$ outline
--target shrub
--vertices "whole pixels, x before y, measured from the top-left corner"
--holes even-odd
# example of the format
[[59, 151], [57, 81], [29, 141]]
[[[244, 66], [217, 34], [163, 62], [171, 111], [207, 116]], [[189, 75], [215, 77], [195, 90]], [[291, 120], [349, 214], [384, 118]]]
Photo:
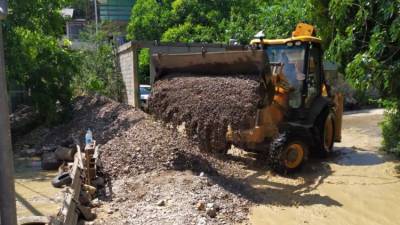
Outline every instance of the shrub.
[[388, 152], [392, 153], [398, 156], [400, 156], [400, 112], [399, 107], [390, 107], [390, 108], [386, 110], [384, 121], [381, 123], [382, 131], [383, 139], [384, 137], [383, 144], [383, 149]]

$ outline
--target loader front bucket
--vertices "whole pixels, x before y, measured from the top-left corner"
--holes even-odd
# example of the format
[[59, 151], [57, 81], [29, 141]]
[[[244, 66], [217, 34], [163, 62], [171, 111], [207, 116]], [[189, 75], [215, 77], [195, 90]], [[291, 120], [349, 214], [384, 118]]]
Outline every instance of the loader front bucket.
[[156, 72], [155, 81], [166, 75], [171, 74], [177, 75], [182, 74], [189, 75], [225, 76], [241, 74], [242, 75], [251, 74], [266, 75], [267, 69], [269, 70], [267, 57], [264, 51], [260, 50], [246, 50], [244, 51], [232, 51], [220, 52], [198, 53], [176, 54], [154, 54], [152, 57], [152, 61]]

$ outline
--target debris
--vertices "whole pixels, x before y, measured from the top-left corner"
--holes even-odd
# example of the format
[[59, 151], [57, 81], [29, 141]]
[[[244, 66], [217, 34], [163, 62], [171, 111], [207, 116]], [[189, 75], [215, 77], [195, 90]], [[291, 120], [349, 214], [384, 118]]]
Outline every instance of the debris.
[[100, 207], [102, 205], [101, 201], [97, 198], [96, 198], [92, 200], [90, 204], [91, 204], [92, 207]]
[[207, 221], [205, 217], [200, 217], [198, 220], [197, 225], [207, 225]]
[[103, 177], [97, 177], [93, 182], [93, 183], [95, 186], [104, 187], [105, 185], [105, 181]]
[[106, 212], [108, 213], [106, 214], [113, 214], [114, 213], [113, 209], [109, 208]]
[[55, 151], [55, 155], [58, 160], [72, 162], [74, 159], [74, 155], [76, 151], [76, 149], [63, 147], [62, 146], [58, 146]]
[[216, 217], [217, 213], [217, 208], [215, 204], [213, 203], [208, 203], [206, 207], [206, 214], [212, 218]]
[[165, 206], [165, 201], [163, 200], [161, 200], [157, 202], [157, 206]]
[[205, 210], [205, 205], [204, 201], [199, 201], [196, 205], [197, 210], [201, 211]]
[[58, 175], [53, 179], [51, 183], [54, 187], [59, 188], [63, 187], [65, 185], [70, 185], [72, 181], [72, 179], [69, 173], [70, 172], [64, 172]]
[[57, 160], [55, 153], [51, 152], [47, 152], [43, 153], [41, 158], [42, 164], [42, 169], [45, 170], [55, 170], [61, 165], [61, 161]]
[[97, 216], [93, 213], [92, 213], [90, 208], [85, 206], [79, 205], [78, 203], [78, 207], [77, 205], [79, 211], [85, 220], [90, 221], [94, 220], [96, 217]]
[[95, 187], [88, 185], [84, 184], [82, 189], [86, 191], [88, 191], [89, 194], [93, 196], [96, 192], [97, 189]]
[[152, 114], [166, 122], [178, 126], [184, 123], [186, 132], [193, 140], [197, 141], [201, 150], [221, 152], [226, 152], [230, 146], [228, 144], [226, 140], [226, 133], [229, 125], [234, 129], [247, 129], [254, 126], [257, 108], [266, 93], [262, 87], [259, 75], [241, 75], [217, 76], [193, 76], [189, 74], [179, 74], [177, 75], [170, 75], [158, 81], [153, 85], [152, 94], [149, 99], [149, 109]]
[[[249, 203], [246, 199], [237, 197], [231, 188], [241, 188], [236, 183], [227, 190], [221, 187], [228, 177], [239, 174], [243, 171], [241, 165], [200, 151], [196, 144], [183, 135], [155, 120], [144, 112], [100, 96], [93, 97], [80, 97], [73, 102], [72, 121], [49, 130], [44, 141], [37, 145], [46, 152], [54, 151], [66, 139], [72, 139], [81, 142], [88, 126], [96, 135], [96, 143], [101, 144], [98, 158], [102, 167], [103, 180], [95, 180], [94, 185], [100, 189], [86, 187], [82, 189], [91, 191], [91, 195], [95, 193], [100, 194], [102, 189], [107, 189], [104, 195], [98, 196], [89, 205], [95, 207], [107, 214], [114, 214], [117, 206], [121, 212], [120, 224], [187, 224], [196, 223], [199, 216], [206, 216], [205, 207], [200, 212], [192, 204], [208, 198], [204, 196], [227, 195], [217, 203], [228, 208], [249, 207]], [[218, 213], [218, 218], [223, 220], [227, 224], [245, 221], [248, 215], [236, 214], [231, 211]], [[115, 224], [111, 215], [106, 218], [96, 220], [96, 224]], [[209, 179], [217, 179], [221, 182], [212, 182], [220, 185], [206, 186], [205, 176]], [[167, 206], [160, 210], [157, 204], [162, 199]], [[101, 185], [105, 181], [112, 183], [112, 189]], [[177, 177], [171, 177], [171, 174], [181, 174]], [[108, 194], [112, 195], [112, 200], [107, 198]], [[212, 224], [224, 224], [218, 221]], [[184, 179], [179, 179], [183, 176], [188, 176]], [[194, 173], [183, 172], [188, 170]], [[203, 172], [203, 177], [199, 176]]]
[[21, 136], [29, 132], [39, 124], [39, 115], [32, 107], [25, 105], [20, 105], [16, 108], [15, 112], [10, 115], [10, 121], [11, 131], [14, 141], [14, 137]]

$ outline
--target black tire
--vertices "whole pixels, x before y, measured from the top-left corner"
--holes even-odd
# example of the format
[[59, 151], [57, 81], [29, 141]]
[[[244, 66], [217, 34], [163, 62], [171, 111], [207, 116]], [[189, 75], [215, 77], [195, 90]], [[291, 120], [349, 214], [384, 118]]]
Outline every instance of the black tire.
[[[281, 174], [285, 174], [293, 172], [300, 169], [308, 157], [308, 147], [303, 140], [300, 135], [289, 134], [288, 132], [284, 132], [276, 137], [270, 144], [267, 158], [268, 160], [269, 167], [274, 171]], [[296, 166], [288, 166], [288, 157], [289, 151], [292, 151], [291, 147], [295, 145], [301, 146], [302, 154], [296, 155], [296, 159], [294, 165]]]
[[63, 172], [55, 177], [52, 181], [52, 185], [56, 188], [60, 188], [64, 185], [70, 185], [72, 182], [72, 178], [70, 176], [69, 172]]
[[[333, 146], [335, 133], [335, 127], [334, 114], [329, 108], [325, 108], [318, 117], [316, 121], [314, 126], [315, 138], [315, 150], [316, 155], [322, 158], [326, 158], [328, 156], [332, 153]], [[333, 131], [331, 135], [332, 135], [332, 142], [329, 146], [325, 146], [325, 123], [328, 119], [332, 126]]]

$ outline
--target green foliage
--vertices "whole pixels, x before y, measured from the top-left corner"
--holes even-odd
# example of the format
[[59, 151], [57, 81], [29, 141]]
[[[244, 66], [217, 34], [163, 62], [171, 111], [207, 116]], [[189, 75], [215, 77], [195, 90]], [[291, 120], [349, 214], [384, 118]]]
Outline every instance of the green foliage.
[[132, 15], [128, 27], [128, 38], [136, 40], [159, 40], [163, 32], [168, 28], [170, 19], [170, 13], [169, 8], [171, 0], [138, 0], [135, 4], [132, 10]]
[[138, 70], [139, 76], [139, 80], [140, 84], [150, 84], [150, 75], [149, 77], [150, 71], [149, 65], [150, 59], [150, 53], [149, 49], [141, 49], [139, 53], [139, 66]]
[[9, 0], [10, 14], [3, 25], [4, 30], [6, 70], [8, 80], [12, 80], [20, 85], [24, 86], [31, 94], [33, 106], [38, 110], [43, 121], [50, 123], [58, 122], [66, 116], [68, 111], [71, 98], [70, 82], [77, 69], [75, 66], [76, 55], [72, 52], [60, 46], [57, 39], [63, 32], [63, 26], [64, 22], [58, 10], [67, 2], [60, 0], [56, 1], [52, 0], [31, 1]]
[[290, 37], [292, 32], [296, 26], [300, 22], [308, 22], [312, 19], [310, 13], [312, 9], [312, 5], [307, 1], [300, 1], [282, 0], [280, 1], [273, 1], [261, 8], [261, 14], [262, 28], [266, 34], [266, 38], [283, 38]]
[[383, 142], [383, 146], [385, 150], [391, 153], [393, 153], [400, 157], [400, 116], [399, 109], [400, 107], [396, 106], [398, 107], [391, 107], [386, 110], [385, 118], [384, 120], [381, 124], [382, 130], [382, 134], [384, 139]]
[[79, 52], [81, 62], [79, 67], [80, 71], [74, 77], [72, 85], [75, 95], [98, 93], [109, 97], [118, 101], [122, 100], [124, 88], [123, 83], [119, 69], [116, 45], [113, 40], [110, 40], [109, 36], [112, 36], [109, 29], [104, 29], [109, 27], [109, 24], [105, 23], [100, 25], [98, 33], [95, 33], [95, 25], [93, 24], [87, 26], [86, 30], [81, 33], [81, 37], [82, 41], [85, 41], [91, 45], [88, 49]]
[[328, 48], [327, 55], [328, 58], [337, 62], [341, 66], [341, 70], [345, 71], [346, 77], [360, 93], [365, 93], [372, 89], [378, 90], [386, 107], [388, 112], [382, 125], [384, 140], [384, 148], [389, 151], [396, 149], [399, 151], [400, 136], [398, 135], [399, 131], [400, 119], [399, 105], [400, 99], [400, 83], [397, 76], [400, 72], [400, 2], [388, 0], [369, 0], [365, 1], [357, 0], [331, 0], [328, 5], [330, 21], [325, 24], [326, 27], [330, 27], [334, 32], [331, 43]]

